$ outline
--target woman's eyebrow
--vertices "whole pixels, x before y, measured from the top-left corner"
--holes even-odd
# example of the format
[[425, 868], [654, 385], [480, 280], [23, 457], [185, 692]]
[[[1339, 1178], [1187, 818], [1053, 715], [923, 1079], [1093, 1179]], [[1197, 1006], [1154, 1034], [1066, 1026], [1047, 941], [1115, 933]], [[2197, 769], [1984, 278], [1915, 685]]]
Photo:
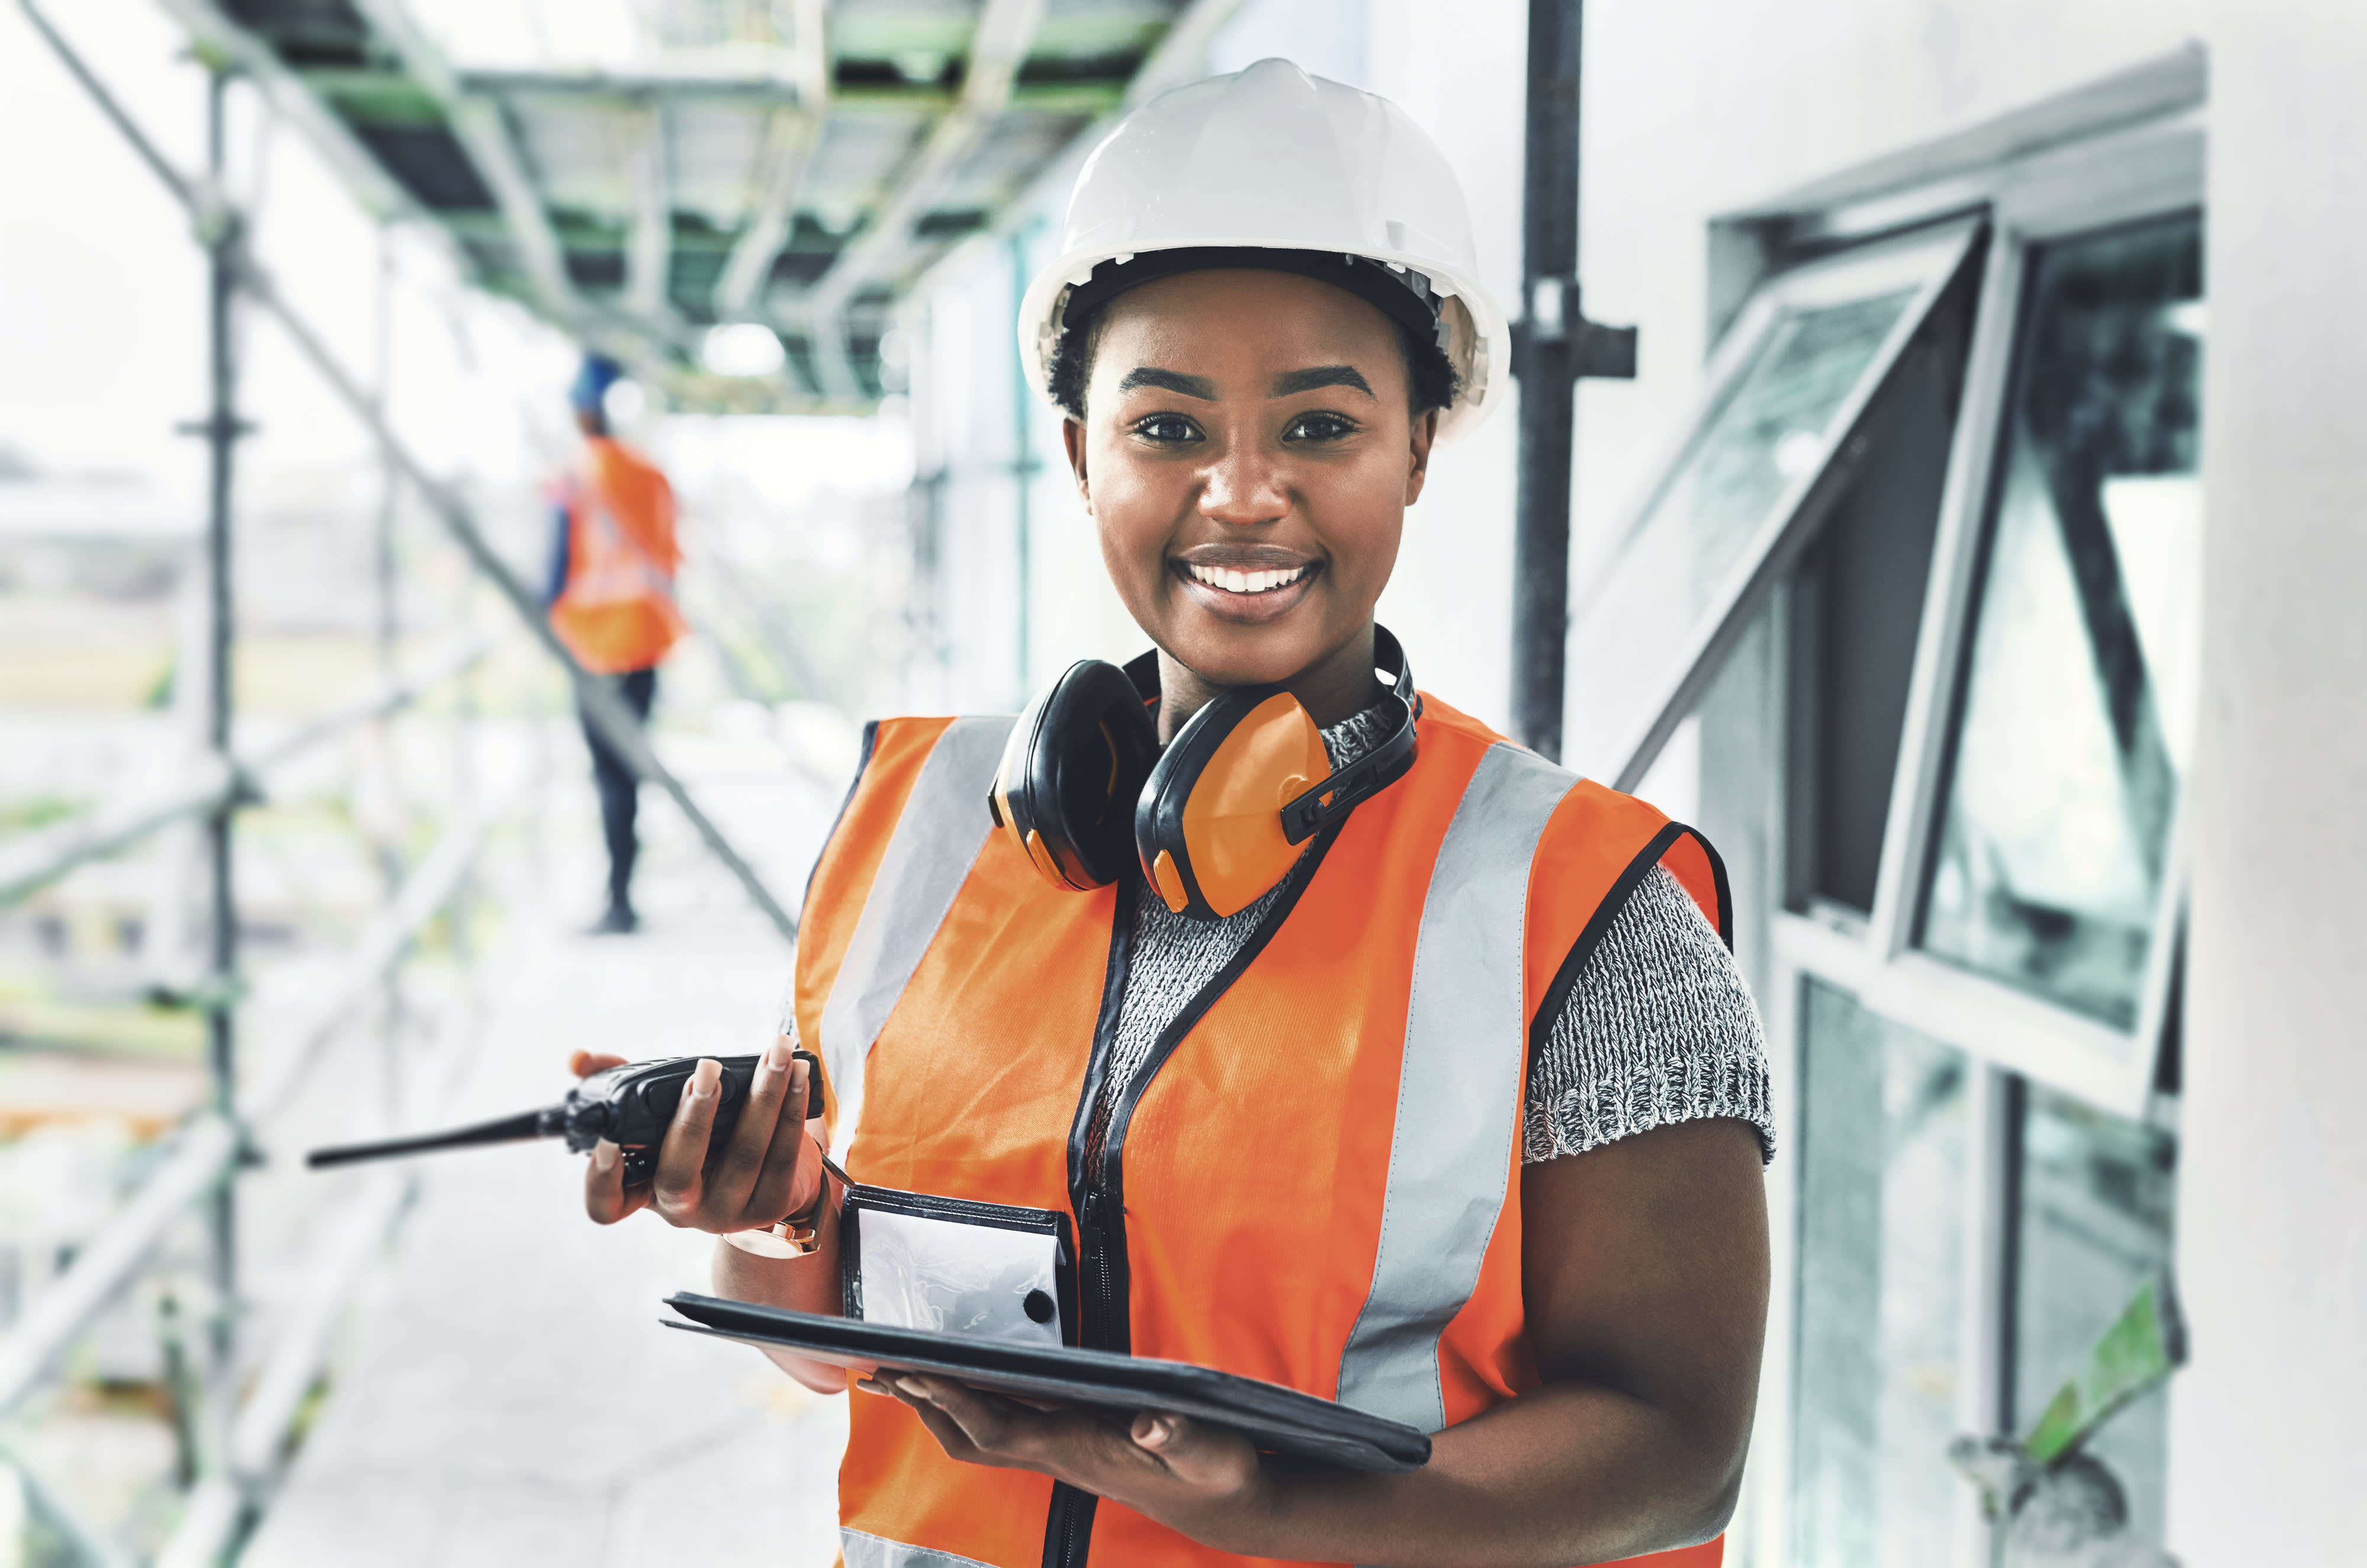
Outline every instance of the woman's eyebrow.
[[1211, 379], [1146, 367], [1139, 367], [1126, 374], [1117, 389], [1122, 392], [1139, 387], [1155, 387], [1203, 400], [1217, 401], [1217, 390]]
[[1279, 398], [1327, 387], [1341, 386], [1353, 388], [1370, 397], [1374, 395], [1365, 378], [1353, 366], [1334, 365], [1289, 371], [1276, 378], [1270, 387], [1269, 397]]

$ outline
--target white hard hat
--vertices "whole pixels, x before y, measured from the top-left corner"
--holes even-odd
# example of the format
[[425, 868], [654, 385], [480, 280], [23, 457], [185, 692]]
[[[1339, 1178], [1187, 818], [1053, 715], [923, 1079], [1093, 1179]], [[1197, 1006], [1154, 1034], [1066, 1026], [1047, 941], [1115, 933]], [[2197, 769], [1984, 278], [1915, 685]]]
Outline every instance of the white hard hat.
[[[1385, 98], [1309, 74], [1290, 62], [1269, 58], [1231, 75], [1209, 78], [1161, 95], [1127, 117], [1094, 149], [1079, 174], [1062, 227], [1059, 257], [1034, 279], [1022, 302], [1017, 327], [1022, 357], [1045, 392], [1070, 294], [1105, 265], [1171, 251], [1264, 249], [1378, 264], [1406, 288], [1408, 302], [1436, 299], [1438, 338], [1460, 380], [1457, 395], [1440, 421], [1442, 437], [1471, 429], [1505, 399], [1511, 342], [1504, 317], [1480, 284], [1464, 196], [1451, 169], [1432, 140], [1404, 111]], [[1373, 288], [1342, 284], [1372, 299]]]

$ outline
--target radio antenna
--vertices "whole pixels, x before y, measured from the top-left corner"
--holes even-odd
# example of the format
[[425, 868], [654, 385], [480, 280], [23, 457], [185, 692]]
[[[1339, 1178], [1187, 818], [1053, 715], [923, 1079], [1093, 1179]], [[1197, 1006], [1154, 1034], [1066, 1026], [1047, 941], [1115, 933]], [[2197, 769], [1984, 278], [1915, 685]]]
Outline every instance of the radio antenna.
[[[417, 1136], [316, 1149], [306, 1155], [306, 1166], [316, 1168], [452, 1148], [522, 1141], [557, 1135], [562, 1130], [559, 1118], [549, 1111], [537, 1111], [447, 1132]], [[553, 1124], [545, 1129], [545, 1117]]]

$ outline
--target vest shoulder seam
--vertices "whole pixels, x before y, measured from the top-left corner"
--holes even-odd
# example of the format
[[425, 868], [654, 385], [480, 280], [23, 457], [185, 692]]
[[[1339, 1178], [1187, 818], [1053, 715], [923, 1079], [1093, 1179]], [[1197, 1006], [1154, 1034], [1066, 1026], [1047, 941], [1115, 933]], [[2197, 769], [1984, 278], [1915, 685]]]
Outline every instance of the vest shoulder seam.
[[1528, 1024], [1531, 1059], [1542, 1045], [1554, 1020], [1565, 1010], [1580, 974], [1640, 883], [1680, 838], [1695, 833], [1682, 823], [1664, 819], [1660, 827], [1629, 861], [1604, 893], [1557, 967]]

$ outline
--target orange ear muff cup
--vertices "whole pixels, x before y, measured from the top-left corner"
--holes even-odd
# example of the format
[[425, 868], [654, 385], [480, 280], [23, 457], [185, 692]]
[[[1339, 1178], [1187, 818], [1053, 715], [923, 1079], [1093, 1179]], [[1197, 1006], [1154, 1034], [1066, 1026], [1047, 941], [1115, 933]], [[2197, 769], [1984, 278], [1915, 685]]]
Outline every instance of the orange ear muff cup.
[[1201, 918], [1224, 918], [1253, 902], [1285, 875], [1301, 851], [1285, 833], [1280, 809], [1286, 802], [1331, 776], [1329, 761], [1319, 728], [1296, 698], [1284, 692], [1259, 689], [1223, 694], [1194, 715], [1171, 742], [1136, 812], [1136, 838], [1150, 878], [1172, 908]]
[[1301, 852], [1284, 834], [1280, 815], [1283, 805], [1330, 774], [1329, 760], [1318, 728], [1296, 697], [1282, 693], [1263, 701], [1223, 739], [1188, 790], [1181, 820], [1189, 862], [1206, 903], [1220, 917], [1229, 916], [1256, 900], [1283, 878]]

